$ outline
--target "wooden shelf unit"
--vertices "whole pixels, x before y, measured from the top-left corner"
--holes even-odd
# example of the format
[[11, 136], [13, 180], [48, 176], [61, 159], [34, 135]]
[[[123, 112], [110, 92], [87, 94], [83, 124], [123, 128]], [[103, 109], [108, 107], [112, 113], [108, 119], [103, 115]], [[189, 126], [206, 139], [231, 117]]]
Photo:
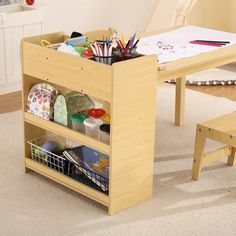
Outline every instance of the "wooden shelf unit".
[[[156, 56], [145, 56], [130, 60], [115, 63], [111, 66], [99, 63], [86, 59], [59, 52], [45, 47], [40, 47], [40, 40], [45, 39], [53, 43], [63, 42], [66, 36], [62, 33], [54, 33], [35, 37], [27, 38], [22, 41], [23, 85], [24, 138], [25, 156], [25, 168], [26, 172], [32, 170], [49, 178], [94, 200], [108, 207], [108, 211], [110, 215], [114, 214], [151, 198], [153, 190], [153, 167], [154, 151], [156, 92], [156, 88], [157, 60]], [[110, 145], [108, 145], [62, 126], [51, 121], [44, 120], [31, 114], [25, 112], [27, 101], [27, 97], [31, 87], [35, 84], [40, 82], [44, 82], [48, 83], [62, 91], [67, 89], [82, 92], [107, 104], [109, 108], [111, 117], [111, 132]], [[45, 135], [50, 132], [71, 140], [88, 146], [109, 155], [110, 156], [109, 179], [109, 195], [104, 194], [56, 171], [40, 164], [31, 159], [30, 147], [28, 141]]]

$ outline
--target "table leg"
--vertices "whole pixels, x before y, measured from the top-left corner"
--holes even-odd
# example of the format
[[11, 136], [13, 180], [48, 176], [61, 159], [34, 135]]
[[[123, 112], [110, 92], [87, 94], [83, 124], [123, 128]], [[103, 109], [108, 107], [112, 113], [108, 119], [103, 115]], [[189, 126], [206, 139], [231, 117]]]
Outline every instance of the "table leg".
[[175, 111], [175, 125], [179, 126], [184, 125], [185, 106], [185, 77], [181, 77], [176, 79], [176, 94]]

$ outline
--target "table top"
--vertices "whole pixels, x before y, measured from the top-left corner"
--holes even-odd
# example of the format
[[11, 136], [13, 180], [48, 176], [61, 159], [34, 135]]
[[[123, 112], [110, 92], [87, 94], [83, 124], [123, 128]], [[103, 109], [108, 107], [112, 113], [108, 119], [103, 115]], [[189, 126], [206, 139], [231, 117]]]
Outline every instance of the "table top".
[[[229, 33], [221, 31], [217, 31], [200, 27], [196, 27], [196, 31], [190, 34], [185, 30], [187, 36], [186, 39], [187, 41], [183, 42], [184, 35], [178, 38], [180, 43], [181, 39], [183, 43], [188, 42], [191, 38], [196, 39], [194, 35], [198, 32], [202, 31], [201, 39], [205, 39], [210, 37], [209, 35], [213, 34], [215, 41], [218, 34], [218, 40], [226, 40], [231, 42], [227, 46], [219, 47], [208, 47], [200, 45], [191, 45], [191, 47], [194, 46], [194, 48], [200, 48], [199, 53], [195, 53], [195, 54], [191, 52], [189, 56], [185, 54], [183, 57], [175, 60], [170, 60], [169, 62], [158, 64], [158, 80], [163, 81], [177, 78], [181, 77], [204, 70], [220, 66], [231, 63], [236, 61], [236, 34]], [[163, 31], [149, 33], [142, 35], [142, 38], [151, 37], [158, 35], [162, 35], [163, 39], [163, 33], [170, 33], [169, 35], [167, 34], [167, 39], [176, 34], [177, 30], [184, 27], [175, 27], [173, 28], [169, 28]], [[187, 29], [189, 30], [195, 28], [195, 27], [191, 27]], [[154, 40], [158, 40], [158, 38], [154, 38]], [[213, 40], [213, 37], [210, 39]], [[174, 34], [171, 33], [174, 32]]]

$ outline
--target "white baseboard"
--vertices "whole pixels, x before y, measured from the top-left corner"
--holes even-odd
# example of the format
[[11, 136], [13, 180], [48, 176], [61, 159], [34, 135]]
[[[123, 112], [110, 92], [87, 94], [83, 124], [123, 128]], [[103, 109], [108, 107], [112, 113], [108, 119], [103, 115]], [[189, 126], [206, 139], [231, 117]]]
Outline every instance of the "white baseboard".
[[6, 94], [22, 90], [21, 82], [20, 81], [12, 84], [3, 85], [0, 85], [0, 95]]

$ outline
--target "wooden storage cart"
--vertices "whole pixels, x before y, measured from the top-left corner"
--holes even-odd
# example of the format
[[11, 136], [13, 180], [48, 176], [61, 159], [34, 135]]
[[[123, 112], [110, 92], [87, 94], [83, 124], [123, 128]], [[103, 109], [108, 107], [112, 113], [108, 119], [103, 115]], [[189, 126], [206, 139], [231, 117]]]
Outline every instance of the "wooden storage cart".
[[[79, 91], [85, 93], [101, 102], [102, 101], [110, 111], [111, 117], [111, 132], [110, 145], [108, 145], [58, 124], [24, 112], [24, 136], [25, 158], [25, 171], [27, 172], [31, 170], [35, 171], [108, 207], [109, 214], [113, 214], [151, 198], [153, 189], [153, 169], [154, 147], [155, 123], [157, 60], [156, 56], [145, 56], [108, 65], [102, 64], [91, 60], [73, 56], [40, 46], [40, 40], [45, 39], [53, 43], [63, 42], [66, 36], [62, 33], [55, 33], [53, 34], [43, 35], [24, 39], [22, 43], [23, 75], [23, 111], [26, 111], [27, 97], [30, 89], [34, 84], [42, 82], [48, 83], [62, 91], [69, 90]], [[31, 159], [30, 147], [28, 141], [45, 135], [49, 132], [95, 149], [109, 155], [110, 156], [109, 179], [109, 195], [104, 194], [69, 177], [58, 172]]]

